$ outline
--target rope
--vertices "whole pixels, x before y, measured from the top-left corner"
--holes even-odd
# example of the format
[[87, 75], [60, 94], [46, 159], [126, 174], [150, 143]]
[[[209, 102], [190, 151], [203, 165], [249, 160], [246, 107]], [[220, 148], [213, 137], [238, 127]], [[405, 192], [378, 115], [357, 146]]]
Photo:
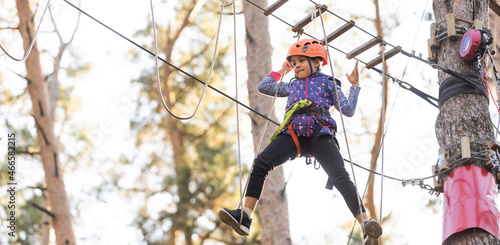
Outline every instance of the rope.
[[177, 119], [182, 120], [187, 120], [193, 118], [196, 114], [198, 110], [205, 95], [211, 76], [215, 64], [215, 60], [217, 55], [217, 51], [219, 39], [220, 30], [222, 22], [223, 10], [224, 10], [225, 0], [222, 0], [221, 11], [219, 18], [218, 29], [217, 29], [215, 45], [212, 60], [211, 65], [205, 85], [201, 96], [194, 111], [191, 115], [187, 116], [179, 116], [172, 112], [164, 100], [163, 95], [161, 88], [161, 82], [159, 73], [158, 50], [157, 38], [155, 18], [154, 15], [153, 0], [150, 0], [152, 20], [154, 40], [155, 50], [154, 48], [156, 70], [155, 68], [158, 91], [163, 106], [170, 115]]
[[21, 62], [25, 60], [29, 56], [34, 45], [38, 36], [38, 33], [40, 29], [43, 19], [50, 4], [51, 0], [48, 0], [43, 12], [39, 23], [32, 41], [31, 42], [28, 48], [28, 49], [22, 58], [19, 59], [14, 57], [10, 54], [7, 51], [0, 43], [0, 48], [7, 56], [13, 60]]
[[[437, 177], [442, 174], [445, 174], [451, 172], [455, 168], [463, 165], [463, 163], [466, 163], [470, 158], [481, 159], [481, 158], [476, 157], [483, 153], [488, 152], [490, 152], [490, 150], [483, 150], [473, 155], [469, 158], [461, 159], [459, 159], [454, 162], [449, 163], [450, 166], [453, 166], [448, 169], [444, 171], [436, 173], [436, 174], [424, 177], [415, 178], [407, 179], [399, 178], [387, 175], [384, 175], [383, 178], [385, 178], [400, 182], [402, 182], [402, 184], [415, 182], [415, 180], [421, 180], [421, 181]], [[382, 176], [382, 174], [378, 172], [377, 172], [353, 162], [351, 162], [347, 159], [344, 159], [344, 161], [348, 162], [357, 167], [361, 169], [379, 176]]]
[[[416, 39], [418, 36], [419, 31], [424, 18], [425, 12], [425, 11], [427, 8], [427, 7], [429, 0], [427, 0], [424, 8], [422, 12], [422, 13], [419, 24], [417, 28], [416, 34], [413, 41], [411, 48], [413, 50], [414, 47], [416, 42]], [[403, 77], [400, 79], [404, 79], [404, 78], [409, 62], [410, 59], [408, 58], [404, 69], [401, 77]]]
[[[414, 58], [425, 63], [429, 65], [434, 69], [438, 69], [451, 75], [465, 80], [473, 84], [468, 78], [455, 71], [445, 67], [439, 65], [429, 60], [425, 60], [421, 58], [422, 54], [421, 53], [418, 57], [414, 55], [414, 50], [412, 53], [402, 50], [401, 53], [409, 57]], [[409, 89], [410, 91], [415, 93], [420, 97], [421, 97], [425, 100], [434, 105], [433, 103], [421, 95], [418, 94], [415, 88], [411, 89]], [[355, 25], [356, 28], [364, 32], [373, 37], [375, 37], [375, 36], [362, 28]], [[346, 22], [348, 21], [346, 20], [334, 13], [328, 10], [326, 12], [330, 13], [340, 19]], [[384, 40], [384, 41], [388, 45], [394, 48], [395, 48], [395, 46], [389, 43]], [[360, 60], [359, 61], [366, 65], [366, 63]], [[316, 4], [314, 1], [310, 0], [311, 2]], [[375, 68], [370, 68], [373, 69], [377, 71], [377, 69]], [[341, 53], [346, 54], [345, 52], [341, 52]], [[307, 35], [312, 37], [311, 35], [307, 34]], [[431, 96], [426, 96], [429, 97]]]
[[[352, 161], [352, 159], [348, 140], [343, 117], [342, 110], [338, 93], [337, 84], [333, 84], [335, 85], [336, 100], [337, 98], [338, 107], [345, 140], [346, 144], [346, 148], [348, 153], [348, 156], [351, 163]], [[361, 199], [358, 191], [356, 178], [353, 165], [351, 164], [351, 170], [353, 174], [354, 186], [355, 186], [356, 196], [358, 200], [358, 211], [362, 221], [360, 224], [364, 231], [364, 222], [365, 222], [364, 218], [362, 214], [362, 201]], [[331, 57], [329, 54], [329, 49], [327, 44], [326, 46], [326, 50], [328, 55], [329, 63], [333, 79], [333, 81], [335, 81], [335, 77], [332, 62]], [[321, 13], [320, 16], [323, 32], [326, 41], [327, 36], [326, 31], [324, 24], [323, 16]], [[356, 70], [357, 68], [357, 63], [356, 65]]]
[[[233, 39], [234, 53], [235, 75], [235, 99], [239, 101], [238, 80], [238, 69], [237, 46], [236, 23], [236, 12], [234, 0], [229, 4], [228, 4], [223, 7], [233, 6], [232, 10], [233, 12], [233, 34], [234, 38]], [[237, 155], [238, 159], [239, 177], [239, 182], [240, 202], [240, 206], [242, 205], [243, 199], [242, 173], [241, 152], [240, 134], [239, 111], [239, 105], [235, 102], [236, 112], [236, 116], [237, 138]], [[243, 218], [243, 208], [241, 208], [240, 219], [237, 228], [241, 225]]]
[[[265, 133], [266, 132], [269, 120], [266, 120], [264, 126], [263, 131], [262, 129], [258, 145], [255, 152], [254, 153], [256, 157], [260, 152], [260, 151]], [[278, 87], [273, 98], [273, 100], [269, 110], [267, 118], [268, 117], [269, 118], [274, 110], [275, 103], [277, 96], [277, 94], [281, 86], [285, 74], [284, 73], [279, 82]], [[244, 191], [240, 200], [239, 206], [242, 210], [243, 208], [243, 196], [244, 194], [245, 196], [249, 181], [249, 178], [248, 178], [245, 185], [244, 190]], [[251, 173], [253, 169], [254, 165], [252, 163], [252, 165], [249, 172]]]
[[[105, 24], [75, 5], [71, 3], [67, 0], [62, 0], [69, 5], [96, 22], [110, 31], [114, 33], [152, 56], [155, 56], [155, 54], [140, 45], [136, 42], [126, 37], [112, 28]], [[265, 116], [256, 110], [242, 103], [216, 88], [208, 84], [208, 87], [232, 101], [242, 106], [252, 112], [276, 125], [281, 125], [273, 120]], [[189, 77], [202, 84], [206, 84], [205, 83], [193, 75], [187, 72], [171, 63], [160, 57], [158, 57], [159, 60], [180, 72]]]
[[[493, 71], [495, 78], [497, 86], [497, 87], [500, 86], [500, 77], [499, 77], [497, 69], [494, 63], [494, 61], [492, 57], [491, 48], [492, 47], [488, 46], [487, 45], [486, 50], [490, 58], [490, 61], [492, 65], [493, 69]], [[499, 120], [496, 128], [500, 127], [500, 117], [499, 118]], [[498, 110], [498, 106], [496, 102], [495, 103], [496, 108], [497, 106], [497, 111], [499, 111], [499, 116], [500, 116], [500, 110]], [[497, 138], [498, 134], [498, 129], [495, 134], [495, 139]], [[492, 97], [493, 99], [493, 95], [491, 95]], [[491, 94], [491, 89], [490, 92]], [[489, 87], [488, 88], [489, 90]]]
[[[437, 104], [432, 101], [437, 101], [437, 99], [421, 91], [414, 87], [410, 84], [399, 79], [393, 77], [389, 74], [384, 74], [390, 78], [394, 81], [397, 81], [399, 85], [420, 97], [425, 100], [429, 103], [437, 108]], [[294, 26], [274, 14], [269, 14], [290, 27]], [[333, 49], [342, 54], [347, 55], [347, 53], [329, 44], [327, 46]], [[249, 3], [258, 8], [264, 12], [266, 10], [250, 0], [245, 0]], [[319, 39], [303, 31], [303, 28], [298, 36], [304, 34], [309, 37]], [[364, 61], [355, 57], [353, 59], [365, 65], [368, 64]], [[370, 68], [382, 75], [382, 71], [374, 67]], [[360, 27], [356, 27], [373, 37], [375, 36], [369, 33]], [[347, 22], [346, 20], [339, 16], [327, 10], [327, 12], [331, 13], [341, 19]], [[403, 51], [401, 52], [405, 55], [411, 57], [410, 53]], [[389, 46], [394, 47], [394, 45], [386, 42]]]
[[[374, 35], [362, 28], [355, 24], [354, 23], [354, 27], [374, 38], [378, 37]], [[349, 21], [345, 19], [331, 11], [327, 9], [326, 12], [327, 12], [340, 19], [347, 23], [349, 22]], [[386, 44], [394, 48], [397, 47], [391, 44], [386, 42]], [[312, 3], [316, 5], [318, 4], [314, 1], [312, 0], [308, 0]]]

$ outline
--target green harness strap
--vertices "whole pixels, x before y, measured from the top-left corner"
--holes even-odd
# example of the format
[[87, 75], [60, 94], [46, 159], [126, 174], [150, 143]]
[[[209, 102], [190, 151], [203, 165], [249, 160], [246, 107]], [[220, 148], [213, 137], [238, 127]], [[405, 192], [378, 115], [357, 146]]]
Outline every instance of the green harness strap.
[[302, 100], [293, 104], [285, 114], [285, 115], [284, 119], [282, 123], [278, 128], [274, 134], [271, 138], [270, 141], [273, 141], [283, 128], [288, 122], [290, 118], [293, 114], [294, 112], [303, 108], [303, 107], [307, 107], [311, 105], [312, 103], [311, 101], [307, 100]]

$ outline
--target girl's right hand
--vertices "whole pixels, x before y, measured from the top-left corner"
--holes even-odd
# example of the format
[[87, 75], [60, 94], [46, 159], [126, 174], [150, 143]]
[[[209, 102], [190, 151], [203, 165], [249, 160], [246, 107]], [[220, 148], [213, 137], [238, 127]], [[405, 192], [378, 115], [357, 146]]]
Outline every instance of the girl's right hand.
[[282, 77], [287, 74], [292, 70], [292, 67], [288, 61], [285, 61], [282, 66], [280, 70], [278, 72]]

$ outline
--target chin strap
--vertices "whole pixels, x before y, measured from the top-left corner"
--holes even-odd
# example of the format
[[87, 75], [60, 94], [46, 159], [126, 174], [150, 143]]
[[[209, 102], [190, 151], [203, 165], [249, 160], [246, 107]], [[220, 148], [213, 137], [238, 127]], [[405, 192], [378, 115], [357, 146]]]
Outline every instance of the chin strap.
[[[309, 65], [311, 73], [313, 70], [311, 59], [312, 58], [308, 57], [307, 58]], [[312, 72], [310, 76], [312, 76], [320, 73], [320, 70], [318, 66], [317, 72], [316, 70], [313, 74]]]

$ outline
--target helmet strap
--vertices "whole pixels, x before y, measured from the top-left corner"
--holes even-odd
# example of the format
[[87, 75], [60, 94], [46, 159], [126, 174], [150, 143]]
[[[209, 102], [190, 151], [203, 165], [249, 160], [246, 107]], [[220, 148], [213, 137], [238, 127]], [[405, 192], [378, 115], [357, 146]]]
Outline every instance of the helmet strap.
[[320, 69], [318, 67], [318, 70], [314, 72], [313, 73], [313, 69], [311, 59], [312, 58], [308, 57], [307, 58], [309, 65], [311, 73], [310, 76], [312, 76], [320, 73]]
[[310, 57], [307, 57], [307, 60], [309, 64], [311, 75], [310, 73], [311, 77], [313, 74], [313, 70], [312, 66], [311, 59]]

